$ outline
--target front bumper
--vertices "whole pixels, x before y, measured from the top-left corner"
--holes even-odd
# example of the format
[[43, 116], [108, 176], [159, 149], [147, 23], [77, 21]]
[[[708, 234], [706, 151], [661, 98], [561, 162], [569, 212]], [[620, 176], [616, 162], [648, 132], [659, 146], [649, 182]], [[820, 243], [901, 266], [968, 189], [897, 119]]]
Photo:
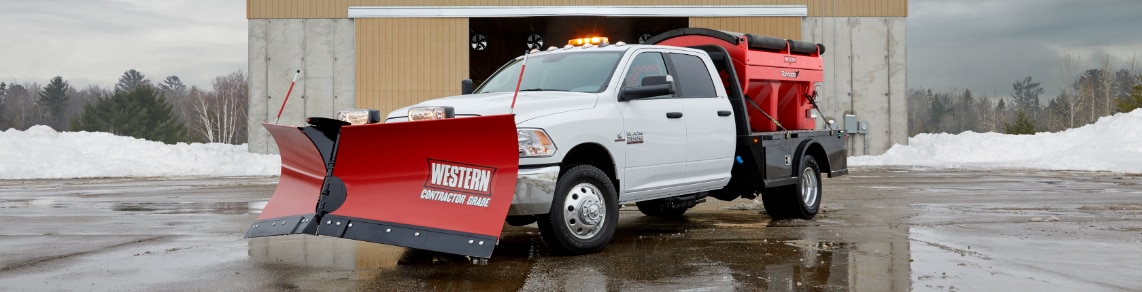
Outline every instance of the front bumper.
[[512, 203], [508, 211], [508, 215], [533, 215], [549, 213], [553, 199], [560, 168], [559, 166], [548, 166], [550, 167], [530, 168], [520, 168], [518, 172], [518, 176], [516, 184], [516, 188]]

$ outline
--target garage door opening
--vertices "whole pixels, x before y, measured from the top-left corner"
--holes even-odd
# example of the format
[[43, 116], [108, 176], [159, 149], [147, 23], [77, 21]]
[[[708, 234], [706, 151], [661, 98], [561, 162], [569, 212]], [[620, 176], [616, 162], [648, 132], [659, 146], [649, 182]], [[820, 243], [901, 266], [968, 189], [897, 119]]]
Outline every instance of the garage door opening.
[[502, 65], [513, 58], [522, 55], [530, 48], [539, 48], [543, 51], [552, 46], [561, 47], [567, 44], [568, 39], [593, 36], [606, 36], [613, 43], [620, 41], [632, 44], [637, 44], [656, 34], [674, 29], [689, 27], [689, 19], [685, 17], [606, 17], [559, 16], [553, 17], [485, 18], [469, 18], [469, 78], [479, 85]]

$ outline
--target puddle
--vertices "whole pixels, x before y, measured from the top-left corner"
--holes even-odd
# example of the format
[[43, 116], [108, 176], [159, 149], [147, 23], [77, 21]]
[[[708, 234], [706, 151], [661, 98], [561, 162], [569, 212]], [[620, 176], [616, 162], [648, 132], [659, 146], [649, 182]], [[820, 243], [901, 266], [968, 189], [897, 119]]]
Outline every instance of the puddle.
[[491, 259], [484, 265], [475, 265], [466, 257], [337, 238], [299, 235], [258, 238], [250, 239], [248, 245], [249, 258], [266, 269], [279, 270], [308, 268], [335, 274], [329, 277], [356, 279], [336, 289], [365, 289], [382, 284], [388, 289], [499, 290], [609, 290], [665, 291], [670, 290], [706, 291], [745, 290], [900, 290], [908, 285], [908, 243], [865, 242], [857, 243], [817, 239], [832, 238], [833, 232], [811, 230], [812, 221], [793, 222], [782, 227], [802, 226], [797, 229], [772, 227], [768, 217], [754, 212], [716, 212], [674, 219], [651, 218], [636, 216], [620, 221], [619, 230], [609, 245], [600, 253], [575, 256], [553, 255], [533, 226], [507, 227]]
[[[115, 203], [111, 206], [111, 210], [121, 212], [144, 212], [160, 214], [219, 214], [230, 215], [253, 214], [262, 210], [256, 208], [258, 203], [242, 202], [219, 202], [203, 203], [181, 202], [157, 203], [125, 203]], [[264, 208], [264, 202], [261, 206]]]
[[25, 199], [4, 200], [0, 200], [0, 209], [7, 208], [60, 208], [64, 207], [64, 204], [54, 197], [46, 197], [48, 198]]

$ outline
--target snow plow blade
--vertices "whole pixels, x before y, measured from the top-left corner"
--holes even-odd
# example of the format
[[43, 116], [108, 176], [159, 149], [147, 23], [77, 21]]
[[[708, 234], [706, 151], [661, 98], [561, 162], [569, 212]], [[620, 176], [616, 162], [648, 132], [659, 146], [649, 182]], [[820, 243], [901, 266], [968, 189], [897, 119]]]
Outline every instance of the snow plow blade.
[[310, 126], [300, 127], [264, 124], [276, 141], [281, 154], [282, 172], [278, 186], [262, 213], [246, 233], [246, 238], [292, 234], [308, 234], [343, 238], [478, 257], [489, 257], [498, 241], [514, 193], [518, 169], [518, 144], [514, 118], [509, 115], [490, 116], [383, 124], [355, 125], [324, 118], [309, 118]]

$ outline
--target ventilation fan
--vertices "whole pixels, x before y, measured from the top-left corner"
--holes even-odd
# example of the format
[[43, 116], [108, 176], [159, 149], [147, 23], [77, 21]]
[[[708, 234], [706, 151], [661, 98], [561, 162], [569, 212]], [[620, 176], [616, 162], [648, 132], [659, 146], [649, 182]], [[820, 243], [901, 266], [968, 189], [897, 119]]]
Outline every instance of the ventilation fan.
[[542, 36], [538, 34], [534, 33], [533, 33], [528, 36], [527, 41], [527, 45], [529, 50], [534, 49], [542, 49], [542, 47], [544, 43]]
[[484, 51], [487, 47], [487, 37], [482, 34], [474, 34], [470, 39], [470, 45], [472, 49], [478, 51]]
[[643, 44], [647, 42], [652, 36], [652, 35], [648, 33], [644, 33], [639, 36], [638, 41], [639, 44]]

